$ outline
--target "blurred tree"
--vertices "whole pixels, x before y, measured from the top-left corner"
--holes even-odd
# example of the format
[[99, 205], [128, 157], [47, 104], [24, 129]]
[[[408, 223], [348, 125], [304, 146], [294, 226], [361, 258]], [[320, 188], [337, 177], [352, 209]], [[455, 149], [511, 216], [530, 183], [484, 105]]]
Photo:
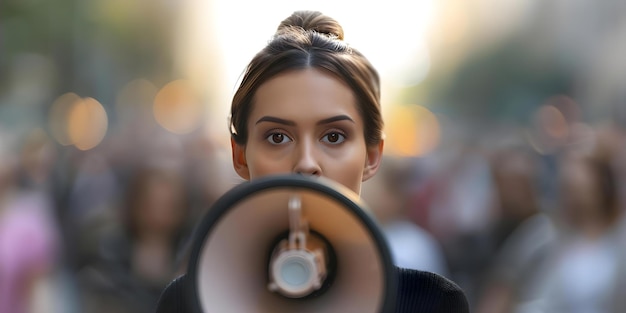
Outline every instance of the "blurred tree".
[[551, 95], [570, 92], [571, 78], [568, 74], [568, 68], [564, 66], [557, 56], [549, 51], [537, 51], [531, 36], [520, 36], [508, 40], [487, 50], [468, 56], [455, 70], [448, 72], [433, 72], [424, 83], [413, 87], [405, 92], [405, 96], [411, 102], [423, 104], [434, 111], [472, 121], [480, 125], [486, 122], [503, 121], [517, 124], [527, 122], [529, 115]]
[[38, 55], [50, 63], [51, 89], [50, 95], [35, 105], [44, 113], [52, 103], [55, 96], [71, 91], [84, 97], [88, 96], [96, 98], [107, 108], [114, 104], [116, 92], [129, 81], [138, 78], [144, 78], [161, 85], [173, 78], [172, 51], [177, 15], [176, 7], [167, 1], [102, 1], [58, 0], [54, 1], [34, 0], [24, 1], [6, 0], [0, 2], [0, 95], [0, 106], [17, 106], [16, 99], [9, 96], [18, 89], [16, 76], [22, 72], [24, 62], [19, 62], [26, 55]]

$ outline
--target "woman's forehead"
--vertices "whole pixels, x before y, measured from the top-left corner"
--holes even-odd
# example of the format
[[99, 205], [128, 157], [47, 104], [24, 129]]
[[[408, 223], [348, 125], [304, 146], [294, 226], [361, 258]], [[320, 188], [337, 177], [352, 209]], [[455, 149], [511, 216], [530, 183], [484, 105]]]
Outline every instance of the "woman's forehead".
[[277, 75], [261, 85], [255, 93], [251, 115], [253, 121], [255, 116], [276, 115], [280, 117], [303, 118], [326, 118], [336, 115], [347, 115], [354, 119], [358, 117], [358, 113], [354, 93], [345, 83], [334, 76], [316, 69], [304, 69], [306, 70], [291, 71]]

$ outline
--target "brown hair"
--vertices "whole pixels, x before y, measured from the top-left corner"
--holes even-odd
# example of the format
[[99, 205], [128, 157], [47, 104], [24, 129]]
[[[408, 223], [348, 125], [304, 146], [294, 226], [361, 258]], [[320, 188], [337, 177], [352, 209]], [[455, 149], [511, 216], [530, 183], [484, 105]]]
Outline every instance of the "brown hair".
[[357, 108], [365, 123], [364, 135], [367, 145], [373, 145], [379, 143], [382, 138], [383, 123], [380, 108], [380, 80], [377, 72], [370, 63], [361, 53], [347, 45], [343, 40], [344, 36], [343, 29], [337, 21], [317, 11], [296, 11], [289, 17], [281, 22], [275, 34], [266, 47], [257, 54], [251, 61], [233, 98], [230, 117], [230, 129], [231, 135], [235, 142], [242, 145], [247, 142], [247, 121], [253, 104], [256, 91], [264, 82], [283, 72], [310, 68], [320, 69], [333, 75], [344, 82], [353, 90], [357, 103]]

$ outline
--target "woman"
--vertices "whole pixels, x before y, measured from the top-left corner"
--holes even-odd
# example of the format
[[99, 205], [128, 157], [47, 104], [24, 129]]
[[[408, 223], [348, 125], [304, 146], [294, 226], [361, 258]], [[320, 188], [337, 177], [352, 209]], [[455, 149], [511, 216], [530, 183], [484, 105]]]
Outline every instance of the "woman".
[[94, 248], [90, 262], [81, 268], [77, 277], [82, 300], [82, 312], [88, 313], [109, 312], [132, 312], [136, 313], [153, 311], [164, 285], [168, 283], [177, 270], [177, 253], [188, 232], [189, 201], [184, 176], [175, 168], [158, 164], [149, 164], [140, 168], [128, 177], [127, 188], [120, 212], [121, 224], [115, 219], [115, 227], [107, 226], [107, 221], [103, 221], [103, 227], [92, 227], [92, 234], [84, 241]]
[[[272, 174], [299, 173], [305, 175], [322, 176], [341, 183], [359, 195], [362, 183], [375, 175], [382, 159], [383, 145], [382, 131], [383, 123], [380, 108], [380, 84], [377, 72], [363, 55], [343, 42], [343, 29], [336, 21], [318, 12], [298, 11], [280, 23], [275, 37], [252, 60], [233, 99], [231, 110], [231, 143], [234, 168], [243, 179], [250, 180]], [[436, 274], [398, 268], [399, 284], [396, 312], [468, 312], [468, 305], [463, 291], [452, 282]], [[158, 312], [186, 312], [191, 310], [183, 297], [186, 279], [183, 275], [167, 287], [159, 303]]]
[[620, 222], [623, 213], [619, 193], [619, 181], [615, 171], [615, 142], [607, 141], [603, 132], [597, 132], [594, 145], [591, 149], [571, 147], [560, 157], [558, 177], [559, 206], [554, 215], [558, 236], [544, 267], [541, 284], [536, 295], [543, 306], [544, 312], [624, 312], [623, 292], [626, 257], [622, 248], [623, 240]]

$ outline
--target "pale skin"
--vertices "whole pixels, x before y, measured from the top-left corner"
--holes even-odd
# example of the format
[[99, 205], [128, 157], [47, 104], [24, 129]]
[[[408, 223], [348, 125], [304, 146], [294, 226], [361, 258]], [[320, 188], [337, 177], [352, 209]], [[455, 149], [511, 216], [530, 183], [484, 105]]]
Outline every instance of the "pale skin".
[[273, 174], [299, 173], [304, 175], [321, 176], [336, 181], [360, 195], [361, 184], [376, 174], [382, 158], [383, 141], [375, 145], [367, 146], [364, 136], [364, 122], [357, 108], [356, 99], [352, 91], [345, 83], [328, 73], [315, 69], [303, 69], [280, 74], [264, 83], [258, 88], [254, 97], [253, 107], [247, 122], [248, 132], [248, 142], [244, 145], [240, 145], [231, 140], [233, 164], [236, 171], [242, 178], [249, 180]]

